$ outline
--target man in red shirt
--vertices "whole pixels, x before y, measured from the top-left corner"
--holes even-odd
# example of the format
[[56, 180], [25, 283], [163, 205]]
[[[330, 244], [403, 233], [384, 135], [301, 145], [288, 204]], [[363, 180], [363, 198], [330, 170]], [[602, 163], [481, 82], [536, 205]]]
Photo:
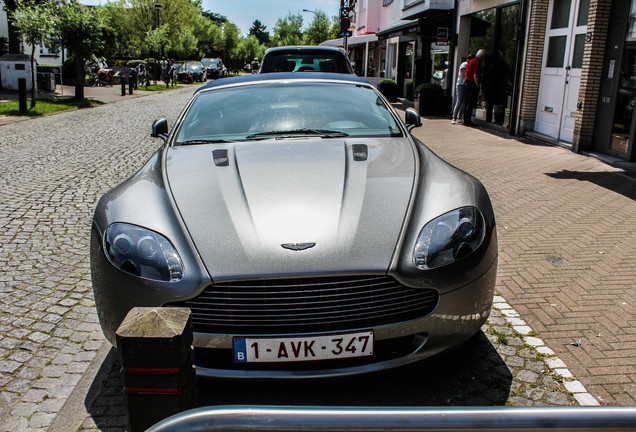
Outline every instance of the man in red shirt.
[[480, 83], [481, 81], [481, 62], [484, 58], [486, 54], [486, 50], [480, 49], [474, 58], [469, 61], [466, 71], [466, 79], [465, 83], [467, 95], [467, 102], [465, 106], [464, 117], [464, 125], [469, 126], [473, 126], [472, 117], [472, 112], [474, 108], [476, 108]]

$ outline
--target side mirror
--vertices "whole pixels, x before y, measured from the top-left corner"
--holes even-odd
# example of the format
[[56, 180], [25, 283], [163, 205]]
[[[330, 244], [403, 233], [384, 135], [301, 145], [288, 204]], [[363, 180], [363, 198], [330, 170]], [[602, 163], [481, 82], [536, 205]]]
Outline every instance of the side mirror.
[[162, 117], [155, 120], [152, 125], [152, 129], [151, 136], [154, 137], [161, 137], [165, 140], [167, 138], [168, 130], [167, 118]]
[[405, 123], [409, 132], [414, 128], [422, 125], [421, 117], [417, 111], [413, 108], [407, 108], [405, 115]]

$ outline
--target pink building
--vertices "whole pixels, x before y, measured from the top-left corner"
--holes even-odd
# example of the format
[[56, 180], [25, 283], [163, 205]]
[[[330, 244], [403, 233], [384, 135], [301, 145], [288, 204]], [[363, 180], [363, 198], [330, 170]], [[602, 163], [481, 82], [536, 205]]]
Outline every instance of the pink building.
[[[385, 78], [396, 80], [403, 97], [410, 97], [415, 85], [425, 82], [436, 82], [446, 87], [446, 69], [450, 61], [447, 41], [451, 32], [454, 0], [357, 0], [351, 15], [353, 31], [353, 37], [347, 39], [347, 46], [352, 63], [357, 74], [376, 83]], [[327, 41], [329, 45], [343, 46], [342, 39]], [[440, 30], [447, 35], [445, 40], [439, 37]]]

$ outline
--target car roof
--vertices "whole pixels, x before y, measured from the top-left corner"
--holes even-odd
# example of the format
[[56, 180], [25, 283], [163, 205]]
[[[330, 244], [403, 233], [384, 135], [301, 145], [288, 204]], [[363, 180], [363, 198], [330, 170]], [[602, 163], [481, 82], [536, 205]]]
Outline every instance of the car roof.
[[309, 79], [313, 80], [338, 81], [366, 84], [370, 84], [369, 81], [355, 75], [347, 74], [328, 73], [320, 72], [273, 72], [275, 73], [243, 75], [238, 77], [225, 78], [209, 82], [205, 85], [199, 88], [195, 93], [210, 88], [234, 84], [238, 84], [262, 81], [274, 81], [281, 80], [288, 81], [305, 80]]
[[265, 55], [272, 52], [281, 51], [291, 51], [295, 50], [302, 51], [333, 51], [337, 52], [344, 53], [343, 49], [339, 47], [319, 46], [281, 46], [279, 47], [273, 47], [266, 50]]

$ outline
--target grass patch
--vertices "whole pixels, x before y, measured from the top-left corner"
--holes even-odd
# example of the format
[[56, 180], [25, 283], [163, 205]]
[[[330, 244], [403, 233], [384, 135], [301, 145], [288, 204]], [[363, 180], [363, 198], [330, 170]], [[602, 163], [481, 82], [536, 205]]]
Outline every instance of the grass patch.
[[27, 111], [24, 113], [20, 113], [19, 108], [19, 101], [0, 103], [0, 115], [9, 116], [39, 116], [56, 112], [80, 108], [85, 108], [102, 104], [102, 102], [86, 99], [81, 100], [71, 99], [39, 99], [33, 109], [30, 109], [30, 100], [27, 101]]
[[166, 87], [165, 83], [160, 84], [159, 83], [155, 84], [152, 84], [148, 86], [143, 85], [138, 87], [138, 90], [149, 91], [164, 91], [178, 89], [182, 87], [183, 86], [178, 85], [169, 87]]
[[497, 341], [499, 344], [508, 345], [508, 341], [507, 336], [501, 333], [497, 333]]

